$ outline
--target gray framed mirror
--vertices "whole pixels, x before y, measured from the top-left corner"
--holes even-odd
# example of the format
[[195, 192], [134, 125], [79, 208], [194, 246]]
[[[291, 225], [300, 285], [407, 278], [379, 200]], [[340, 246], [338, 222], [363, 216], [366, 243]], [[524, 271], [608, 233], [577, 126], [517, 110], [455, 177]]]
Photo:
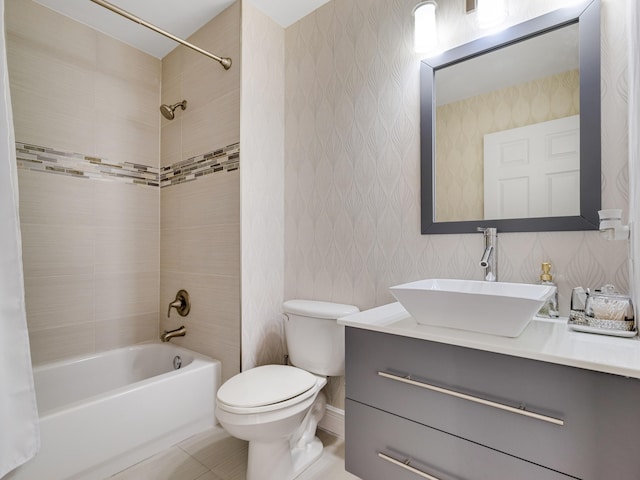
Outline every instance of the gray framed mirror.
[[601, 206], [600, 0], [591, 0], [577, 5], [552, 12], [421, 61], [421, 221], [423, 234], [470, 233], [481, 227], [495, 227], [502, 232], [598, 230], [598, 211]]

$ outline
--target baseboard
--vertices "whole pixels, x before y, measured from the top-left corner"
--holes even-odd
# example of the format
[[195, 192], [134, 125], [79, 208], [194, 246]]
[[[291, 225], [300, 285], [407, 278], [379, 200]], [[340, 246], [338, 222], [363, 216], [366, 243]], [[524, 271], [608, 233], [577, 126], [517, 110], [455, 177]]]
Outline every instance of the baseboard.
[[328, 405], [327, 404], [325, 414], [318, 424], [318, 428], [319, 428], [341, 439], [344, 439], [345, 423], [345, 415], [344, 410]]

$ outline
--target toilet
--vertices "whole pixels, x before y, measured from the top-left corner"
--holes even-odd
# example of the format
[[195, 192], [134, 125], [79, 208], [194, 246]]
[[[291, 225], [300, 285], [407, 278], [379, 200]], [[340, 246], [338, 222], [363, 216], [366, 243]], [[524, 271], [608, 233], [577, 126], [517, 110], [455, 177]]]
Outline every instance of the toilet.
[[247, 370], [231, 378], [220, 387], [217, 393], [216, 416], [221, 425], [230, 435], [249, 442], [247, 480], [292, 480], [322, 455], [323, 445], [315, 435], [317, 424], [324, 415], [327, 400], [321, 390], [327, 383], [326, 376], [344, 376], [344, 327], [337, 324], [337, 318], [359, 312], [356, 306], [308, 300], [288, 300], [283, 305], [286, 342], [291, 365], [266, 365]]

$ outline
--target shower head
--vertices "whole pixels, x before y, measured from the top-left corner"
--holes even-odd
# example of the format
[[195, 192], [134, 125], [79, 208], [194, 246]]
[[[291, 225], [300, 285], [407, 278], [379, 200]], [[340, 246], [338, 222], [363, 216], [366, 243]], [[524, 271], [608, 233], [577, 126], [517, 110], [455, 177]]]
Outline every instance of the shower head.
[[184, 100], [171, 106], [165, 104], [161, 105], [160, 110], [163, 116], [169, 120], [173, 120], [175, 116], [174, 111], [180, 106], [182, 110], [186, 110], [187, 102], [188, 101]]

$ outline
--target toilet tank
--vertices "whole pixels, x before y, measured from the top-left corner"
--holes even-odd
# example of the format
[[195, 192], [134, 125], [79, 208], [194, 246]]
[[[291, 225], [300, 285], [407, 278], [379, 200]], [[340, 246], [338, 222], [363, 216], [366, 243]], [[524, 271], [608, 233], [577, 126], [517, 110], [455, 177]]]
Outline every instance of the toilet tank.
[[327, 302], [306, 300], [288, 300], [283, 305], [286, 342], [291, 364], [315, 374], [327, 376], [344, 376], [344, 326], [337, 325], [337, 319], [358, 312], [358, 308], [354, 306]]

